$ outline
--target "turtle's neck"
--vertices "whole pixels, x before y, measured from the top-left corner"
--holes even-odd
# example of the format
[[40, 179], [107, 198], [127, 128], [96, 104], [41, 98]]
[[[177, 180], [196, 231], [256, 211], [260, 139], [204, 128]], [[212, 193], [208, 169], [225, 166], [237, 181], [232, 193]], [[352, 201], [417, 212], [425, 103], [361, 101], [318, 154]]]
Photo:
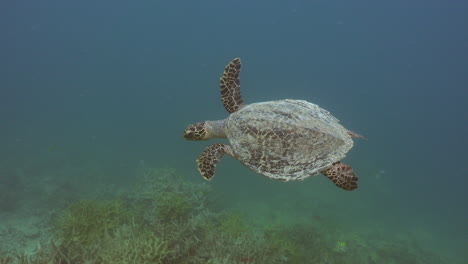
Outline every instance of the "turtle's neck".
[[225, 138], [227, 137], [225, 131], [225, 118], [224, 120], [206, 121], [205, 120], [205, 125], [208, 135], [207, 139], [208, 138]]

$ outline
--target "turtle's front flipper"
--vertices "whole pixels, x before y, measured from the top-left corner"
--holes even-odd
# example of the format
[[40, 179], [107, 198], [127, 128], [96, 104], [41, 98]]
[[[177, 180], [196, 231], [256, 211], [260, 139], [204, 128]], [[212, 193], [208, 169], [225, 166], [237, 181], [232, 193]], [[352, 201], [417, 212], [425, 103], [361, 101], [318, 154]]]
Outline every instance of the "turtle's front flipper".
[[223, 74], [220, 79], [221, 99], [224, 106], [226, 110], [230, 113], [236, 112], [238, 110], [243, 106], [243, 101], [241, 97], [240, 88], [240, 84], [239, 75], [241, 68], [241, 62], [239, 58], [235, 58], [226, 66]]
[[226, 154], [233, 156], [229, 146], [220, 143], [216, 143], [206, 148], [200, 155], [197, 160], [198, 169], [202, 176], [207, 180], [211, 180], [214, 175], [215, 167], [220, 159]]
[[336, 162], [329, 168], [320, 172], [329, 178], [330, 180], [334, 182], [336, 186], [349, 191], [356, 189], [358, 186], [358, 177], [354, 173], [352, 167], [346, 164], [340, 162]]

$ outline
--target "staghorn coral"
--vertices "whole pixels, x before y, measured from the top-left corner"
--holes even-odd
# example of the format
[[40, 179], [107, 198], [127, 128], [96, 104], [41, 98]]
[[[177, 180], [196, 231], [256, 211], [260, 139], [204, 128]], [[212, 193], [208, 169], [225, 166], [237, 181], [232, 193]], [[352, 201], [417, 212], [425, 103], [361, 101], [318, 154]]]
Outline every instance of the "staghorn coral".
[[302, 251], [301, 247], [297, 245], [297, 242], [284, 232], [286, 231], [281, 228], [277, 227], [276, 229], [269, 229], [264, 232], [264, 237], [266, 241], [267, 247], [274, 251], [283, 256], [283, 259], [287, 260], [291, 260], [290, 263], [296, 263], [294, 262], [300, 263], [305, 261], [307, 259]]
[[[70, 259], [63, 255], [63, 253], [58, 250], [56, 244], [51, 240], [50, 244], [44, 247], [43, 243], [38, 243], [38, 244], [35, 250], [32, 254], [22, 253], [18, 253], [15, 255], [16, 261], [13, 263], [22, 264], [30, 264], [63, 263], [70, 263]], [[61, 242], [57, 243], [60, 244]]]
[[174, 193], [186, 195], [199, 209], [203, 209], [207, 204], [209, 199], [208, 198], [211, 191], [211, 186], [205, 183], [195, 183], [179, 174], [177, 174], [175, 169], [143, 167], [144, 168], [140, 168], [141, 172], [140, 181], [135, 186], [133, 192], [128, 195], [132, 198], [141, 201], [145, 200], [150, 201], [154, 199], [158, 195], [169, 194]]
[[223, 216], [220, 220], [220, 225], [218, 228], [219, 231], [224, 233], [230, 236], [237, 237], [247, 232], [248, 231], [248, 227], [243, 216], [239, 213], [234, 212], [230, 212]]
[[99, 263], [106, 264], [156, 264], [165, 263], [164, 261], [171, 252], [168, 248], [167, 243], [159, 237], [150, 232], [139, 232], [135, 230], [136, 226], [131, 227], [123, 226], [115, 232], [115, 238], [104, 243], [103, 248], [98, 254]]
[[[294, 221], [268, 228], [268, 222], [257, 227], [251, 226], [241, 214], [208, 206], [213, 198], [207, 194], [209, 190], [205, 184], [194, 183], [179, 176], [172, 170], [148, 169], [136, 191], [129, 193], [122, 200], [100, 201], [80, 201], [65, 208], [62, 215], [56, 223], [56, 242], [42, 246], [33, 256], [9, 254], [17, 257], [12, 263], [27, 264], [78, 263], [95, 264], [153, 263], [176, 264], [213, 264], [230, 263], [241, 264], [320, 263], [360, 263], [364, 264], [377, 263], [444, 263], [439, 258], [418, 248], [406, 240], [393, 240], [388, 237], [366, 237], [361, 233], [351, 232], [326, 219], [325, 224], [309, 219], [303, 222]], [[339, 253], [335, 252], [338, 241], [346, 242], [346, 250]], [[4, 257], [1, 261], [10, 264], [13, 259]]]
[[185, 222], [191, 217], [200, 213], [206, 210], [209, 199], [209, 194], [211, 190], [210, 186], [205, 183], [194, 183], [178, 174], [172, 169], [158, 169], [147, 167], [140, 168], [142, 175], [139, 181], [135, 186], [127, 198], [131, 203], [138, 204], [137, 209], [142, 218], [150, 225], [156, 224], [158, 222], [168, 223], [173, 222]]
[[194, 208], [194, 206], [190, 199], [184, 194], [178, 193], [163, 193], [156, 196], [155, 200], [157, 215], [156, 214], [157, 219], [164, 222], [177, 221], [182, 221], [188, 218]]
[[284, 263], [297, 263], [295, 262], [290, 262], [288, 256], [284, 255], [284, 251], [280, 248], [275, 248], [270, 245], [261, 230], [243, 233], [239, 236], [235, 237], [225, 234], [212, 233], [207, 241], [209, 241], [206, 246], [201, 248], [198, 254], [201, 256], [205, 256], [205, 262], [198, 262], [201, 263], [215, 263], [220, 260], [225, 261], [221, 263], [252, 263], [250, 264], [261, 263], [277, 264]]
[[0, 254], [0, 264], [12, 264], [14, 260], [14, 259], [11, 255], [7, 255], [6, 253], [6, 255]]
[[64, 213], [59, 219], [56, 225], [57, 235], [59, 238], [67, 242], [71, 242], [83, 246], [90, 245], [98, 242], [104, 238], [112, 235], [114, 230], [119, 226], [130, 221], [131, 217], [131, 214], [121, 201], [117, 200], [103, 201], [87, 200], [83, 200], [71, 204], [66, 208]]

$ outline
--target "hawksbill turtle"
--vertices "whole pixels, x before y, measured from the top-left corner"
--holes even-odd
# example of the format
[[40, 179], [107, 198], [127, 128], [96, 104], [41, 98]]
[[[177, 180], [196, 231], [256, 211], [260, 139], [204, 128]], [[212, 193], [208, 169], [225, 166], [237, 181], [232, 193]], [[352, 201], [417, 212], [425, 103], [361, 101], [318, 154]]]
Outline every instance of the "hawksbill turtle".
[[220, 159], [226, 154], [233, 157], [255, 172], [276, 180], [287, 181], [301, 180], [321, 173], [328, 177], [335, 185], [345, 190], [355, 190], [358, 186], [358, 179], [351, 166], [341, 162], [345, 155], [353, 146], [352, 138], [361, 136], [344, 128], [334, 116], [317, 105], [303, 100], [293, 100], [289, 99], [249, 104], [244, 104], [241, 96], [239, 74], [241, 70], [241, 62], [240, 58], [235, 58], [226, 67], [220, 79], [221, 100], [225, 108], [230, 114], [225, 120], [205, 121], [189, 125], [184, 132], [184, 138], [188, 140], [205, 140], [213, 138], [228, 138], [230, 145], [218, 143], [213, 144], [205, 149], [196, 160], [199, 172], [207, 180], [211, 180], [215, 172], [215, 167]]

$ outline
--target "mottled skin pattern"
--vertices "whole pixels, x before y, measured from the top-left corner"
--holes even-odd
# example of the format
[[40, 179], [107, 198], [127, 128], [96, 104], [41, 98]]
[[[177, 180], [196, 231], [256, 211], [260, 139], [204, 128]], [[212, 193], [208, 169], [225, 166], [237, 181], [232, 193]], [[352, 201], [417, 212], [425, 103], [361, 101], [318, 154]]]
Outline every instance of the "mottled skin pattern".
[[231, 144], [232, 150], [236, 158], [254, 171], [273, 179], [286, 181], [303, 179], [315, 175], [345, 157], [345, 153], [353, 147], [353, 142], [347, 130], [339, 124], [337, 119], [333, 117], [330, 113], [314, 104], [305, 101], [295, 100], [282, 100], [247, 105], [227, 118], [225, 128], [226, 134]]
[[352, 168], [348, 165], [344, 164], [340, 162], [332, 163], [332, 167], [320, 172], [326, 176], [339, 187], [348, 190], [355, 190], [358, 186], [358, 177], [354, 173]]
[[206, 180], [211, 180], [214, 175], [216, 165], [225, 154], [232, 156], [254, 171], [273, 179], [285, 181], [300, 180], [313, 176], [321, 172], [339, 187], [346, 190], [353, 190], [357, 188], [358, 177], [354, 173], [350, 166], [340, 162], [353, 145], [352, 137], [363, 137], [358, 134], [347, 130], [327, 111], [314, 104], [300, 100], [282, 100], [245, 105], [241, 99], [239, 75], [241, 68], [240, 59], [236, 58], [227, 65], [220, 81], [221, 97], [224, 107], [231, 115], [224, 120], [199, 122], [188, 126], [184, 133], [184, 138], [190, 140], [206, 140], [212, 138], [227, 138], [232, 146], [216, 143], [206, 148], [197, 159], [198, 170]]
[[228, 112], [231, 113], [235, 112], [243, 106], [243, 101], [241, 97], [240, 88], [240, 82], [239, 75], [241, 68], [241, 63], [239, 57], [233, 60], [226, 66], [222, 76], [220, 79], [220, 83], [221, 99], [223, 104]]
[[210, 180], [214, 175], [214, 171], [215, 167], [220, 159], [227, 153], [232, 154], [229, 147], [223, 144], [217, 143], [206, 148], [198, 158], [197, 163], [198, 169], [201, 174], [206, 180]]
[[200, 123], [193, 124], [185, 131], [184, 136], [186, 139], [191, 140], [197, 140], [205, 138], [207, 138], [207, 134], [208, 132], [205, 128], [205, 122], [198, 122]]

